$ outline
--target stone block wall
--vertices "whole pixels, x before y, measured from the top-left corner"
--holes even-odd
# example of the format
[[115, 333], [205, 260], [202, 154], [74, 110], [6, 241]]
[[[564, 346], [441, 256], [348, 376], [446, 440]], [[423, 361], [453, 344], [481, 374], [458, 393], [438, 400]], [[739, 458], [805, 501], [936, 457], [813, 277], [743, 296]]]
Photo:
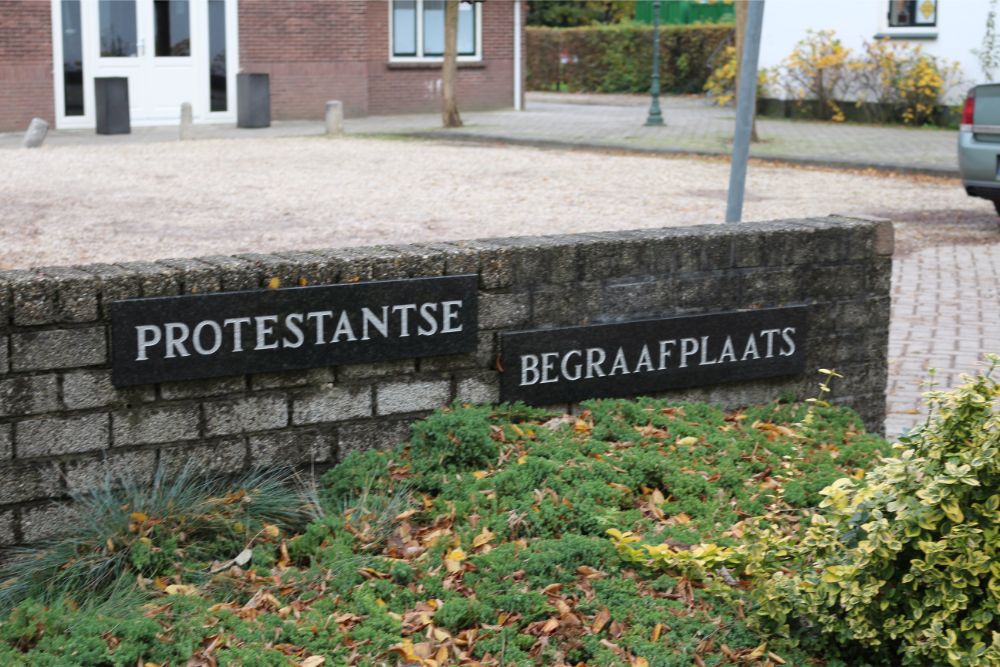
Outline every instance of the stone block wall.
[[[780, 395], [815, 396], [819, 367], [834, 367], [847, 376], [835, 384], [834, 399], [859, 411], [871, 429], [880, 430], [884, 419], [892, 241], [889, 222], [830, 217], [818, 219], [372, 247], [33, 269], [0, 272], [0, 546], [37, 541], [57, 531], [69, 495], [98, 485], [109, 475], [151, 478], [158, 465], [175, 472], [191, 461], [206, 473], [231, 473], [256, 465], [293, 463], [326, 468], [352, 450], [392, 446], [407, 437], [411, 422], [452, 401], [493, 402], [498, 398], [498, 332], [793, 305], [809, 305], [806, 374], [676, 391], [667, 396], [710, 401], [731, 407], [772, 400]], [[110, 383], [110, 303], [120, 299], [314, 284], [461, 274], [479, 273], [479, 345], [474, 353], [370, 364], [181, 382], [117, 389]]]

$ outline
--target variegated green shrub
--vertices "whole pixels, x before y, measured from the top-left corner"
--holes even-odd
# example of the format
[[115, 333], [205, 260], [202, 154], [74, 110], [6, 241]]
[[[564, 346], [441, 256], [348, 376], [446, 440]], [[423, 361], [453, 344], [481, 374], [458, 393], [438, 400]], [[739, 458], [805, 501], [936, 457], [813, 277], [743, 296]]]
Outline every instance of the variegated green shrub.
[[[991, 375], [1000, 359], [992, 354], [990, 369], [950, 392], [928, 393], [932, 413], [927, 422], [895, 445], [893, 455], [861, 479], [843, 478], [824, 489], [821, 508], [800, 538], [772, 533], [770, 542], [758, 538], [743, 551], [765, 576], [756, 588], [760, 612], [782, 625], [819, 629], [840, 644], [860, 644], [891, 661], [909, 665], [945, 664], [963, 666], [1000, 664], [1000, 429], [998, 425], [999, 384]], [[775, 553], [783, 553], [779, 567]]]

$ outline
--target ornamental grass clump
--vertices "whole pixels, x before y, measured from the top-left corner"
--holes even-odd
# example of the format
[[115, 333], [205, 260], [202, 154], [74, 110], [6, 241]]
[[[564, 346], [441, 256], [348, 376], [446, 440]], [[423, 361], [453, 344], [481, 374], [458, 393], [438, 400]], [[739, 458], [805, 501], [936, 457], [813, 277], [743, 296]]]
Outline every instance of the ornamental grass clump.
[[819, 629], [837, 649], [882, 664], [971, 666], [1000, 664], [1000, 431], [997, 408], [1000, 401], [1000, 386], [993, 375], [1000, 357], [991, 354], [989, 369], [952, 391], [927, 393], [931, 415], [925, 423], [895, 445], [893, 454], [861, 479], [842, 477], [821, 492], [824, 498], [800, 539], [773, 534], [761, 542], [767, 549], [748, 550], [759, 571], [766, 574], [757, 591], [762, 615], [804, 637]]
[[184, 564], [207, 564], [214, 559], [231, 559], [243, 553], [244, 565], [254, 554], [260, 560], [264, 552], [253, 553], [254, 545], [274, 541], [283, 530], [302, 528], [310, 518], [307, 503], [292, 482], [291, 470], [256, 470], [230, 480], [204, 478], [189, 467], [172, 476], [158, 468], [151, 485], [131, 478], [107, 479], [95, 489], [75, 495], [67, 532], [42, 544], [13, 550], [10, 561], [0, 569], [0, 612], [5, 612], [28, 597], [41, 601], [68, 600], [73, 604], [95, 603], [134, 591], [136, 583], [159, 589], [177, 585]]

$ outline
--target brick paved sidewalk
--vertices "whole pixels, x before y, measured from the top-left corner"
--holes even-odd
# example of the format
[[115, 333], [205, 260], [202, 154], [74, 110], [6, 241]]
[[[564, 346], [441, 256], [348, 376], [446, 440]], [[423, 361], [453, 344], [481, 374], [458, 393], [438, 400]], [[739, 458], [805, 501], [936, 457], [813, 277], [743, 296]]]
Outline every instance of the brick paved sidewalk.
[[886, 433], [892, 437], [910, 428], [924, 418], [921, 393], [928, 390], [929, 368], [935, 368], [935, 388], [947, 389], [959, 384], [961, 375], [981, 367], [984, 352], [1000, 353], [1000, 231], [994, 231], [995, 240], [970, 243], [933, 245], [894, 257], [889, 362], [889, 378]]
[[[495, 141], [562, 146], [615, 148], [649, 152], [729, 155], [734, 122], [734, 110], [710, 105], [700, 96], [662, 97], [665, 127], [645, 127], [647, 96], [529, 93], [525, 111], [463, 112], [464, 128], [442, 130], [436, 113], [349, 119], [344, 126], [349, 133], [394, 134], [441, 137], [460, 140]], [[786, 120], [761, 118], [757, 121], [761, 142], [752, 146], [751, 156], [812, 163], [916, 171], [949, 175], [957, 175], [956, 132], [947, 130]]]

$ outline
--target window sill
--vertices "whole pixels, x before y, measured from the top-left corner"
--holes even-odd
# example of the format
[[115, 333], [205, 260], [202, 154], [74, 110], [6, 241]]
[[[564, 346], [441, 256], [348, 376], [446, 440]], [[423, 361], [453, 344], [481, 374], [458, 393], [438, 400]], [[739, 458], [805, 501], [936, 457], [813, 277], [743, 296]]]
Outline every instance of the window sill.
[[897, 31], [893, 30], [880, 32], [874, 35], [874, 39], [888, 39], [893, 40], [897, 39], [904, 40], [936, 40], [938, 37], [938, 31], [925, 31], [901, 29]]
[[[386, 64], [387, 69], [392, 70], [438, 70], [442, 68], [442, 61], [427, 62], [417, 61], [412, 62], [402, 61], [391, 61]], [[457, 69], [486, 69], [486, 64], [481, 61], [457, 61]]]

